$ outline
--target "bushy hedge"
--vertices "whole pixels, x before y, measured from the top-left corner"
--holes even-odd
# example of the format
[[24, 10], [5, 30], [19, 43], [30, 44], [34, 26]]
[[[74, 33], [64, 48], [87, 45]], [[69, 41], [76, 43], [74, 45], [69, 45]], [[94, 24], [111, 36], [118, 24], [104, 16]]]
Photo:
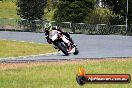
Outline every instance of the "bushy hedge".
[[77, 0], [59, 0], [57, 8], [56, 12], [55, 10], [54, 19], [57, 21], [67, 21], [77, 23], [81, 22], [85, 22], [85, 17], [86, 19], [87, 14], [92, 13], [90, 12], [94, 9], [95, 1], [93, 0], [81, 0], [83, 1]]
[[17, 6], [17, 14], [20, 15], [21, 18], [26, 19], [36, 20], [37, 19], [42, 19], [42, 17], [44, 14], [44, 9], [46, 6], [47, 0], [17, 0], [17, 4], [16, 2]]

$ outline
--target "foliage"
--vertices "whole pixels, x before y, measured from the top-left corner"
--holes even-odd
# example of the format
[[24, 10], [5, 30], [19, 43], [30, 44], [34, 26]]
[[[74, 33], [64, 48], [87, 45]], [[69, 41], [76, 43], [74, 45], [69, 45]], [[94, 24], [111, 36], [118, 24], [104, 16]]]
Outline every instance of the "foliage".
[[56, 9], [54, 9], [50, 11], [45, 14], [44, 15], [44, 19], [45, 17], [48, 21], [52, 21], [54, 19], [53, 16], [54, 18], [54, 13]]
[[109, 8], [113, 11], [114, 17], [111, 19], [111, 23], [118, 24], [124, 24], [125, 23], [126, 13], [126, 9], [127, 5], [126, 0], [103, 0], [108, 8]]
[[76, 0], [60, 0], [57, 6], [57, 10], [55, 11], [54, 18], [56, 21], [68, 21], [77, 23], [80, 22], [84, 22], [87, 15], [87, 14], [92, 13], [90, 12], [94, 9], [95, 1], [91, 0], [82, 0], [84, 1]]
[[34, 20], [38, 19], [42, 19], [42, 17], [44, 14], [44, 9], [46, 6], [46, 0], [17, 0], [17, 5], [18, 9], [17, 7], [18, 15], [20, 15], [21, 18]]
[[86, 21], [87, 23], [94, 24], [110, 24], [110, 20], [112, 16], [113, 16], [112, 11], [111, 11], [107, 8], [96, 8], [96, 10], [95, 8], [89, 16], [87, 16]]
[[[44, 0], [39, 2], [35, 2], [33, 1], [38, 1], [36, 0], [25, 0], [27, 1], [22, 0], [0, 0], [0, 17], [5, 18], [20, 18], [17, 14], [17, 12], [18, 11], [22, 11], [24, 12], [21, 12], [21, 16], [19, 12], [18, 13], [22, 18], [27, 19], [27, 18], [34, 19], [40, 19], [44, 17], [45, 18], [49, 20], [54, 20], [52, 19], [59, 21], [66, 21], [77, 22], [98, 23], [104, 23], [108, 24], [110, 23], [115, 25], [116, 24], [125, 24], [126, 16], [126, 0], [101, 0], [106, 3], [104, 3], [106, 8], [100, 8], [96, 7], [94, 10], [94, 7], [95, 1], [91, 0], [92, 1], [88, 0], [82, 0], [84, 1], [75, 0], [59, 0], [59, 3], [58, 0]], [[132, 2], [131, 0], [127, 0], [129, 1], [129, 5], [128, 22], [130, 24], [132, 24], [132, 19], [131, 21], [132, 15], [132, 9], [131, 11], [132, 6]], [[22, 4], [23, 8], [20, 10], [20, 7], [18, 7], [18, 9], [17, 7], [19, 1], [24, 1], [23, 6]], [[39, 8], [40, 7], [43, 5], [40, 3], [45, 1], [45, 5], [43, 9], [43, 6], [40, 11]], [[29, 6], [27, 5], [32, 3], [32, 2], [36, 3], [35, 4], [35, 6], [31, 5]], [[87, 1], [87, 2], [88, 5], [84, 5], [86, 4], [85, 2]], [[17, 1], [17, 6], [15, 4]], [[45, 8], [45, 12], [40, 12], [43, 11], [44, 11]], [[57, 6], [56, 8], [56, 4], [58, 4]], [[37, 6], [38, 4], [39, 3], [39, 6]], [[30, 2], [29, 3], [25, 3], [28, 2]], [[32, 13], [33, 10], [33, 15]], [[20, 5], [20, 2], [19, 5], [20, 6]], [[113, 15], [112, 13], [113, 11]], [[104, 17], [103, 15], [104, 13]], [[91, 3], [93, 4], [90, 4]], [[24, 16], [25, 15], [27, 16]], [[107, 21], [109, 22], [106, 22]]]
[[122, 14], [116, 14], [114, 12], [110, 20], [110, 21], [112, 25], [121, 25], [122, 23], [122, 26], [125, 22], [125, 20], [124, 16], [120, 15]]
[[126, 5], [126, 0], [103, 0], [101, 1], [105, 2], [105, 4], [106, 6], [111, 8], [113, 11], [113, 13], [118, 14], [122, 14], [123, 15], [125, 11]]
[[33, 31], [37, 31], [36, 27], [37, 28], [36, 22], [32, 20], [38, 20], [39, 18], [39, 20], [43, 18], [44, 13], [44, 9], [46, 6], [46, 4], [47, 0], [17, 0], [17, 4], [16, 2], [17, 6], [17, 11], [18, 13], [16, 14], [20, 15], [20, 17], [24, 19], [28, 19], [30, 24], [31, 29], [30, 27], [30, 29]]
[[54, 16], [54, 12], [55, 12], [58, 1], [57, 3], [58, 0], [47, 0], [46, 8], [44, 10], [44, 19], [45, 17], [48, 21], [52, 21]]
[[119, 24], [123, 24], [124, 20], [124, 17], [122, 15], [113, 13], [113, 11], [112, 11], [108, 8], [104, 7], [106, 8], [102, 8], [98, 7], [94, 10], [93, 11], [89, 16], [88, 15], [86, 21], [87, 23], [96, 24], [113, 24], [111, 25]]
[[57, 0], [47, 0], [47, 4], [46, 7], [48, 11], [49, 12], [54, 9], [55, 9], [57, 4]]
[[129, 7], [128, 11], [128, 15], [127, 12], [127, 0], [102, 0], [105, 2], [106, 6], [110, 8], [112, 10], [113, 10], [114, 15], [116, 15], [116, 17], [112, 18], [112, 22], [110, 23], [117, 24], [125, 24], [126, 18], [127, 15], [128, 17], [128, 23], [129, 25], [132, 24], [132, 19], [131, 21], [132, 17], [132, 9], [131, 11], [132, 7], [132, 1], [130, 0], [128, 0], [128, 9]]
[[128, 3], [130, 4], [128, 5], [129, 7], [128, 11], [129, 9], [128, 14], [128, 21], [129, 25], [132, 24], [132, 9], [131, 11], [132, 7], [132, 1], [130, 0], [129, 1]]

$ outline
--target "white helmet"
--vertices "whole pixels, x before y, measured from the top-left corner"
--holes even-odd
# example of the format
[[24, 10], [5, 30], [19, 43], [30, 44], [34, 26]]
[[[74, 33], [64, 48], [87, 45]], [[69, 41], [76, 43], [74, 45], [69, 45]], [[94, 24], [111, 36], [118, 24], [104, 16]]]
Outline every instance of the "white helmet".
[[45, 30], [50, 31], [52, 30], [52, 27], [51, 23], [45, 23]]

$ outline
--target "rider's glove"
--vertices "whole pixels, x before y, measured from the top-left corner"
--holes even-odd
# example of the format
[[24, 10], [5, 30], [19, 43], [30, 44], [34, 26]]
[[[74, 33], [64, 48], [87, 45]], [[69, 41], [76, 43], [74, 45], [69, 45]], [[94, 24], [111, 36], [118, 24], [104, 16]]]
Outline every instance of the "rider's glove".
[[49, 35], [45, 35], [45, 38], [49, 37], [47, 36]]
[[52, 44], [52, 40], [51, 39], [47, 39], [47, 42], [50, 44]]

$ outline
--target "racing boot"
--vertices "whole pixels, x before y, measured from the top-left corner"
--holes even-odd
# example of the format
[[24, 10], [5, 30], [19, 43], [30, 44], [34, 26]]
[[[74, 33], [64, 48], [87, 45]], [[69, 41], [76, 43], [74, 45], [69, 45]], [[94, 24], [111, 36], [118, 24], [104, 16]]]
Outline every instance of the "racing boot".
[[69, 44], [68, 49], [68, 53], [74, 53], [75, 51], [75, 47], [71, 47], [73, 46]]
[[78, 45], [74, 43], [72, 45], [75, 47]]

